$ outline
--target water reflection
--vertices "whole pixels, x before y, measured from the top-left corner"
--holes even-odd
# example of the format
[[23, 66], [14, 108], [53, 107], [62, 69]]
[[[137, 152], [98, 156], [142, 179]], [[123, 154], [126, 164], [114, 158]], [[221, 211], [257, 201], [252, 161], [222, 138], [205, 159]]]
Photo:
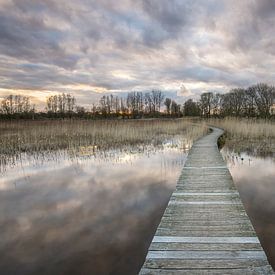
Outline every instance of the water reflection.
[[0, 185], [0, 224], [1, 228], [0, 249], [0, 266], [1, 274], [136, 274], [141, 266], [151, 239], [158, 224], [186, 157], [185, 145], [174, 140], [164, 142], [162, 146], [155, 147], [125, 148], [119, 151], [113, 150], [95, 153], [88, 148], [78, 155], [74, 153], [73, 158], [70, 151], [50, 152], [44, 152], [43, 157], [35, 157], [28, 155], [22, 155], [10, 165], [2, 170]]
[[225, 148], [222, 151], [223, 156], [227, 162], [234, 181], [237, 186], [246, 209], [268, 258], [274, 269], [275, 267], [275, 189], [275, 163], [274, 158], [264, 158], [247, 155], [246, 153], [237, 154]]

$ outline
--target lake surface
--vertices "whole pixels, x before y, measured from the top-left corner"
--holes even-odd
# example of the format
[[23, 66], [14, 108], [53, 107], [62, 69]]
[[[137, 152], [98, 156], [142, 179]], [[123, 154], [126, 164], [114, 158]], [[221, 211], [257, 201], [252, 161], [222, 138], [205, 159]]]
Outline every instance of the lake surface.
[[22, 154], [20, 158], [8, 160], [1, 168], [0, 193], [0, 226], [1, 230], [0, 247], [0, 268], [1, 274], [105, 274], [137, 274], [141, 266], [155, 231], [184, 164], [190, 143], [176, 138], [165, 142], [160, 146], [137, 146], [133, 148], [126, 147], [119, 150], [111, 150], [94, 154], [94, 149], [81, 147], [77, 155], [71, 156], [69, 151], [49, 152], [34, 156]]
[[263, 247], [274, 270], [275, 268], [275, 159], [270, 157], [264, 158], [252, 156], [245, 153], [237, 154], [224, 147], [222, 151], [223, 156], [227, 163], [244, 205], [247, 212]]

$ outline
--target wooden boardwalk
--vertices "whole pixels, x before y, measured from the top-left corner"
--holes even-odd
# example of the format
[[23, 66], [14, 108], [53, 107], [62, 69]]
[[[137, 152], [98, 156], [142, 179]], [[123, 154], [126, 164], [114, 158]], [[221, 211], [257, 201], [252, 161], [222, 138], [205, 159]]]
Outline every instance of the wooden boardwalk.
[[153, 239], [140, 274], [274, 274], [243, 206], [238, 192], [235, 187], [230, 173], [217, 147], [217, 139], [224, 132], [214, 127], [211, 133], [195, 142], [189, 153], [188, 157], [177, 184], [176, 189], [173, 193]]

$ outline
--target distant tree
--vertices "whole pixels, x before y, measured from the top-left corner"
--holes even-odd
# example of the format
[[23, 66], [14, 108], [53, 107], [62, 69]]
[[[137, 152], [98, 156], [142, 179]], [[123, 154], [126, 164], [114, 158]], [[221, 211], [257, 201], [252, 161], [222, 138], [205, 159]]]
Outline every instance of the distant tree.
[[136, 96], [137, 98], [137, 105], [138, 113], [141, 114], [144, 112], [144, 97], [142, 92], [137, 92]]
[[245, 111], [246, 92], [245, 89], [238, 88], [236, 89], [232, 89], [229, 93], [222, 95], [221, 96], [221, 114], [224, 116], [240, 116], [244, 115]]
[[198, 103], [193, 101], [192, 99], [188, 99], [184, 104], [183, 111], [184, 109], [184, 115], [187, 116], [199, 116], [200, 114], [200, 108]]
[[145, 92], [145, 99], [144, 97], [145, 105], [145, 112], [149, 114], [153, 113], [154, 111], [154, 109], [151, 95], [148, 91], [146, 94]]
[[151, 114], [153, 114], [157, 112], [160, 112], [161, 106], [164, 100], [164, 95], [162, 91], [158, 90], [153, 90], [149, 93], [146, 93], [145, 96], [145, 101], [146, 111]]
[[172, 100], [170, 98], [166, 98], [164, 102], [164, 106], [165, 104], [167, 114], [170, 114], [171, 110], [171, 106]]
[[275, 99], [275, 88], [266, 84], [262, 83], [249, 87], [248, 90], [249, 90], [251, 95], [253, 94], [255, 98], [255, 104], [257, 107], [258, 115], [261, 117], [266, 118], [270, 117], [271, 113], [271, 107], [274, 103]]
[[142, 114], [143, 112], [143, 94], [140, 92], [129, 92], [127, 96], [127, 105], [129, 112], [134, 118], [137, 116]]
[[66, 97], [67, 105], [67, 109], [66, 111], [70, 113], [72, 113], [74, 111], [76, 102], [75, 98], [69, 94], [67, 94]]
[[8, 115], [17, 114], [27, 114], [31, 112], [33, 112], [34, 106], [32, 106], [30, 102], [30, 98], [26, 96], [18, 95], [10, 95], [8, 96], [2, 100], [1, 105], [1, 113]]
[[126, 109], [125, 104], [123, 98], [120, 98], [120, 110], [123, 116], [125, 116], [127, 113], [127, 107]]
[[222, 95], [218, 93], [214, 94], [213, 95], [213, 96], [211, 104], [211, 109], [212, 115], [216, 116], [220, 115], [221, 111]]
[[64, 114], [70, 113], [74, 112], [74, 111], [76, 107], [76, 102], [75, 98], [71, 95], [69, 94], [63, 93], [61, 94], [50, 96], [46, 99], [46, 108], [49, 113], [58, 113], [62, 116]]
[[210, 117], [213, 104], [213, 100], [214, 96], [212, 92], [209, 92], [201, 94], [200, 103], [202, 115], [206, 117]]
[[243, 114], [245, 103], [245, 89], [239, 88], [231, 90], [230, 95], [231, 93], [231, 103], [233, 107], [233, 115], [236, 116], [240, 116]]
[[173, 100], [171, 104], [171, 115], [176, 116], [180, 116], [181, 114], [181, 106], [178, 104]]
[[14, 113], [14, 104], [13, 95], [9, 95], [9, 96], [2, 100], [1, 105], [2, 112], [9, 115]]
[[160, 112], [161, 104], [163, 103], [164, 99], [164, 93], [163, 95], [162, 91], [158, 90], [154, 90], [151, 92], [154, 104], [153, 104], [155, 107], [155, 111], [156, 111]]
[[106, 111], [109, 116], [111, 113], [112, 104], [111, 103], [111, 98], [109, 96], [108, 94], [106, 97]]
[[249, 88], [245, 90], [244, 108], [244, 115], [250, 117], [255, 117], [257, 114], [256, 98], [256, 94], [254, 89], [251, 89], [249, 86]]
[[85, 116], [86, 111], [84, 107], [82, 106], [76, 106], [76, 114], [81, 117], [84, 116]]
[[99, 103], [100, 107], [99, 105], [100, 113], [105, 117], [106, 117], [108, 112], [107, 103], [107, 99], [105, 95], [101, 97], [99, 101]]
[[117, 95], [114, 99], [114, 109], [116, 114], [118, 115], [121, 110], [120, 105], [120, 101], [118, 96]]

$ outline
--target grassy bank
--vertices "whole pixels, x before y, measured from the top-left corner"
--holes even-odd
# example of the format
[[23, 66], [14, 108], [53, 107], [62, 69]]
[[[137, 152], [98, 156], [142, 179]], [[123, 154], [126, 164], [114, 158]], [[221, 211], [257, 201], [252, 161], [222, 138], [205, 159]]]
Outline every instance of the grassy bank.
[[220, 127], [226, 130], [226, 137], [225, 142], [226, 146], [238, 152], [244, 151], [248, 153], [253, 155], [268, 156], [275, 156], [275, 121], [256, 119], [250, 119], [228, 118], [223, 119], [213, 119], [209, 120], [209, 124], [216, 125], [214, 126]]

